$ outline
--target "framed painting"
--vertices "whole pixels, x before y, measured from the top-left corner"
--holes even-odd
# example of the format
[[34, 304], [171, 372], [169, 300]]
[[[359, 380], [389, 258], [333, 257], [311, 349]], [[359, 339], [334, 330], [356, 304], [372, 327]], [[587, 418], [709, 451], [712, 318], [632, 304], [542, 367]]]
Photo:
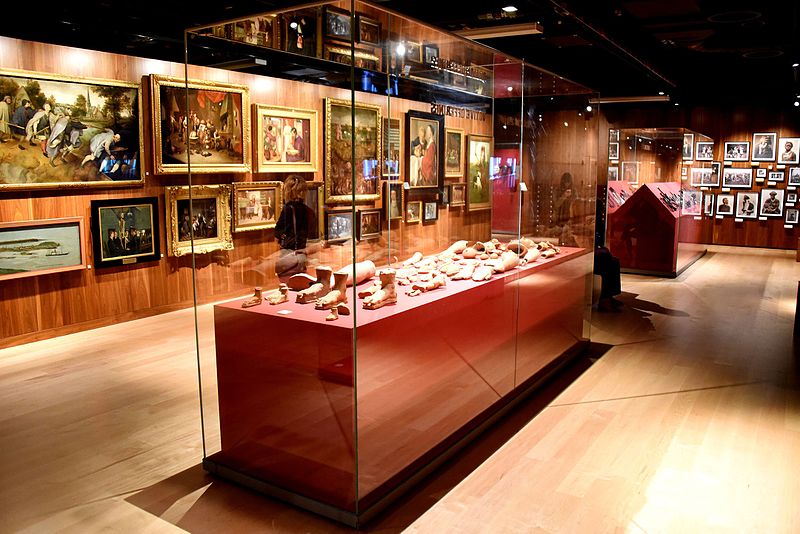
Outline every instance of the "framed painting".
[[284, 182], [276, 181], [267, 181], [263, 182], [239, 182], [233, 184], [233, 232], [240, 232], [274, 228], [279, 217], [283, 202], [282, 187]]
[[714, 216], [715, 198], [715, 194], [705, 194], [704, 197], [704, 215], [709, 216]]
[[373, 239], [379, 237], [381, 232], [381, 209], [364, 209], [358, 211], [358, 240], [362, 240]]
[[748, 161], [749, 159], [750, 142], [725, 142], [724, 147], [724, 161]]
[[161, 260], [158, 197], [91, 200], [91, 229], [93, 249], [94, 267], [98, 269]]
[[422, 206], [423, 202], [419, 200], [417, 201], [410, 201], [406, 203], [406, 212], [405, 219], [406, 223], [418, 223], [421, 221], [422, 213]]
[[297, 10], [281, 16], [281, 22], [282, 34], [286, 37], [282, 48], [288, 52], [309, 56], [316, 56], [317, 42], [317, 8]]
[[777, 162], [784, 164], [796, 164], [800, 163], [800, 138], [780, 138], [779, 146], [780, 148], [780, 155]]
[[84, 269], [88, 266], [85, 247], [84, 221], [82, 217], [64, 218], [28, 221], [0, 222], [0, 281]]
[[685, 179], [688, 173], [688, 167], [684, 166], [681, 169], [681, 176]]
[[685, 189], [681, 189], [681, 215], [700, 215], [702, 210], [703, 202], [702, 203], [703, 193], [700, 191], [691, 190]]
[[422, 48], [422, 52], [423, 60], [425, 65], [432, 65], [437, 62], [439, 55], [439, 47], [433, 44], [423, 44]]
[[607, 181], [617, 181], [619, 178], [619, 167], [615, 166], [609, 166], [608, 169]]
[[444, 161], [445, 173], [445, 177], [463, 177], [464, 161], [463, 157], [465, 142], [465, 135], [463, 129], [449, 128], [445, 128], [445, 156]]
[[382, 174], [384, 178], [399, 178], [400, 174], [401, 142], [400, 123], [400, 119], [395, 119], [383, 118], [383, 170]]
[[383, 194], [383, 211], [387, 221], [399, 220], [403, 219], [403, 209], [405, 194], [403, 183], [394, 181], [388, 181], [384, 183], [385, 190]]
[[246, 43], [263, 47], [278, 47], [276, 36], [277, 30], [277, 18], [275, 15], [254, 17], [222, 25], [213, 27], [213, 35], [227, 39]]
[[353, 238], [353, 212], [349, 209], [341, 209], [337, 210], [328, 210], [325, 214], [326, 239], [328, 243], [334, 244], [343, 242]]
[[621, 165], [622, 179], [632, 184], [638, 184], [639, 180], [639, 168], [640, 162], [622, 162]]
[[82, 78], [0, 68], [0, 103], [4, 104], [7, 116], [0, 125], [0, 160], [0, 190], [27, 190], [102, 187], [127, 187], [144, 185], [142, 169], [143, 137], [141, 117], [142, 101], [139, 85], [109, 80]]
[[757, 193], [747, 191], [749, 192], [736, 192], [736, 207], [735, 214], [737, 218], [749, 218], [753, 219], [758, 217], [757, 206], [758, 197]]
[[406, 128], [405, 132], [406, 152], [406, 171], [408, 175], [407, 181], [411, 189], [434, 188], [442, 189], [444, 182], [444, 152], [443, 139], [445, 130], [444, 125], [444, 117], [425, 112], [411, 110], [406, 113]]
[[782, 189], [771, 189], [765, 188], [760, 191], [759, 203], [760, 207], [759, 211], [761, 217], [782, 217], [785, 191]]
[[352, 51], [349, 46], [345, 46], [337, 44], [325, 44], [323, 58], [329, 60], [348, 65], [352, 63], [355, 67], [367, 70], [380, 71], [382, 64], [382, 58], [370, 48], [356, 47]]
[[768, 174], [768, 181], [773, 182], [782, 182], [784, 181], [784, 177], [785, 175], [783, 171], [770, 171]]
[[[351, 117], [352, 105], [350, 101], [325, 98], [325, 184], [326, 204], [340, 204], [356, 202], [372, 202], [380, 199], [379, 177], [380, 171], [380, 157], [382, 152], [381, 111], [379, 106], [355, 103], [355, 124]], [[355, 161], [352, 161], [353, 139], [357, 139], [355, 146]]]
[[231, 190], [230, 185], [191, 185], [191, 197], [189, 186], [165, 186], [168, 255], [173, 256], [181, 256], [191, 254], [203, 254], [218, 250], [233, 250], [230, 204]]
[[404, 44], [406, 52], [405, 59], [409, 62], [417, 64], [421, 64], [423, 60], [422, 53], [422, 47], [419, 42], [411, 41], [406, 41]]
[[733, 211], [734, 195], [730, 194], [718, 194], [716, 200], [716, 215], [732, 215]]
[[381, 46], [381, 24], [376, 20], [359, 13], [357, 16], [358, 36], [358, 42], [366, 45], [375, 46]]
[[753, 179], [752, 169], [734, 168], [728, 168], [723, 169], [722, 182], [722, 188], [751, 188]]
[[345, 41], [350, 41], [352, 37], [353, 18], [348, 11], [330, 6], [325, 6], [324, 11], [324, 19], [323, 34], [326, 39], [333, 39]]
[[695, 159], [697, 161], [713, 161], [713, 150], [714, 142], [696, 142]]
[[609, 142], [618, 142], [619, 140], [619, 130], [615, 129], [610, 129], [609, 132]]
[[161, 174], [186, 173], [190, 170], [196, 173], [215, 173], [250, 172], [251, 168], [249, 93], [248, 86], [206, 81], [188, 81], [188, 99], [185, 79], [150, 74], [152, 94], [154, 161], [155, 172]]
[[791, 167], [789, 170], [788, 186], [800, 186], [800, 167]]
[[318, 133], [318, 115], [316, 110], [305, 110], [254, 104], [255, 127], [257, 134], [255, 164], [255, 172], [265, 173], [274, 172], [313, 172], [318, 170], [318, 149], [317, 145]]
[[767, 169], [765, 168], [760, 168], [756, 169], [756, 177], [759, 178], [766, 178], [767, 176]]
[[323, 212], [324, 208], [323, 193], [323, 182], [306, 182], [306, 193], [305, 204], [312, 210], [314, 217], [314, 221], [309, 221], [308, 240], [313, 241], [321, 240], [325, 232]]
[[786, 210], [785, 221], [786, 224], [798, 224], [798, 209], [792, 208]]
[[683, 134], [682, 160], [693, 160], [694, 156], [693, 150], [694, 148], [694, 134]]
[[423, 208], [423, 222], [427, 222], [434, 221], [438, 220], [438, 206], [437, 202], [433, 201], [434, 202], [425, 201]]
[[476, 135], [468, 135], [467, 170], [467, 207], [468, 211], [491, 209], [492, 201], [492, 183], [489, 178], [489, 159], [492, 153], [492, 137]]
[[466, 202], [466, 183], [454, 183], [449, 185], [450, 190], [449, 199], [449, 207], [456, 207], [465, 206]]
[[774, 161], [776, 157], [777, 133], [773, 132], [767, 133], [753, 133], [752, 144], [753, 150], [752, 161]]
[[613, 142], [609, 143], [609, 159], [613, 160], [617, 160], [619, 157], [619, 143], [617, 142]]

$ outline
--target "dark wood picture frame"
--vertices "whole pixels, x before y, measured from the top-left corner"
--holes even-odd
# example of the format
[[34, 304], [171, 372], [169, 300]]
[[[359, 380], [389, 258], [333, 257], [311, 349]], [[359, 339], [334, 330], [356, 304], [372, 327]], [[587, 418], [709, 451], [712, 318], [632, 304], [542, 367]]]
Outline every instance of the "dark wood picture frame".
[[[158, 197], [131, 198], [96, 200], [91, 200], [91, 216], [90, 221], [93, 250], [93, 264], [95, 269], [109, 268], [160, 260], [161, 254], [160, 243], [159, 206]], [[114, 243], [110, 241], [110, 231], [117, 231]], [[134, 236], [130, 236], [132, 229], [136, 232]]]
[[381, 46], [381, 30], [382, 28], [380, 22], [363, 14], [357, 14], [357, 42], [367, 45], [376, 46]]
[[[387, 221], [400, 220], [404, 219], [404, 206], [405, 194], [404, 183], [399, 181], [384, 181], [383, 204], [383, 211]], [[392, 197], [392, 192], [395, 192], [394, 199]]]
[[[353, 213], [352, 209], [340, 209], [336, 210], [325, 210], [325, 238], [327, 242], [332, 244], [344, 242], [355, 237], [355, 233]], [[341, 217], [344, 219], [349, 221], [349, 229], [346, 234], [334, 233], [333, 230], [332, 225], [335, 217]]]
[[326, 40], [333, 39], [343, 41], [351, 41], [355, 20], [351, 13], [345, 10], [333, 7], [328, 5], [324, 7], [323, 14], [323, 35]]
[[381, 208], [375, 208], [373, 209], [362, 209], [357, 212], [358, 216], [357, 233], [359, 241], [364, 240], [378, 238], [381, 233]]
[[[413, 110], [409, 110], [406, 114], [405, 137], [405, 169], [406, 179], [411, 190], [432, 190], [443, 191], [445, 176], [444, 157], [445, 121], [444, 116]], [[428, 141], [424, 153], [420, 155], [416, 152], [417, 146], [422, 144], [419, 135], [420, 128], [424, 129], [426, 137], [428, 126], [433, 132], [435, 161], [432, 166], [427, 164], [426, 159], [430, 145]], [[432, 176], [426, 176], [422, 173], [426, 167]], [[411, 175], [420, 172], [417, 177]], [[420, 158], [418, 162], [414, 158]]]

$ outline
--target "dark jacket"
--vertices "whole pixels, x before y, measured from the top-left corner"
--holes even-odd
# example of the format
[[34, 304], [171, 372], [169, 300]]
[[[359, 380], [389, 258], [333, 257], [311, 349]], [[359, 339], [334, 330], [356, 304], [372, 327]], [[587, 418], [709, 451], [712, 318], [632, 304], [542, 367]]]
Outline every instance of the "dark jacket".
[[313, 217], [313, 212], [301, 201], [292, 201], [285, 204], [275, 227], [275, 236], [282, 249], [298, 250], [305, 248], [309, 231], [309, 223]]

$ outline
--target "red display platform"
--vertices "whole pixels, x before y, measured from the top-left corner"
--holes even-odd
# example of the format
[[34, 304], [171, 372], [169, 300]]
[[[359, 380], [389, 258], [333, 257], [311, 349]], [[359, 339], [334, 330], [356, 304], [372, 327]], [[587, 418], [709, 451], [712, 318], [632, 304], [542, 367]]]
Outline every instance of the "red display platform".
[[644, 184], [622, 205], [608, 215], [608, 245], [613, 255], [618, 256], [623, 272], [675, 277], [706, 253], [706, 248], [701, 242], [702, 223], [698, 209], [701, 205], [693, 205], [688, 209], [682, 208], [681, 184], [676, 182]]
[[632, 196], [634, 192], [629, 182], [627, 181], [609, 181], [607, 184], [607, 213], [609, 214], [613, 213], [618, 209]]
[[388, 495], [494, 413], [528, 385], [585, 342], [584, 331], [593, 258], [587, 249], [562, 248], [561, 255], [495, 276], [487, 282], [450, 281], [445, 288], [409, 298], [401, 286], [397, 303], [374, 311], [363, 310], [351, 287], [349, 297], [352, 314], [326, 323], [325, 312], [292, 302], [241, 309], [241, 299], [215, 306], [216, 351], [222, 450], [204, 461], [208, 469], [282, 496], [297, 496], [335, 513], [356, 517], [381, 503]]

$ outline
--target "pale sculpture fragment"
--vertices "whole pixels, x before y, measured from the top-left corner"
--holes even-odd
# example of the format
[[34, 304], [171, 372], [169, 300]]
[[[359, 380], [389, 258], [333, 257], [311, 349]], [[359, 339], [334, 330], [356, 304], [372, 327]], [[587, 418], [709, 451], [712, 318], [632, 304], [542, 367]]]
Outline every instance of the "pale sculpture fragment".
[[381, 271], [380, 276], [380, 289], [365, 298], [363, 304], [363, 309], [378, 309], [385, 305], [395, 303], [397, 299], [395, 283], [395, 278], [396, 272], [391, 269], [386, 269]]
[[314, 284], [298, 293], [295, 301], [302, 304], [313, 303], [318, 299], [326, 295], [330, 290], [332, 269], [327, 266], [318, 266], [316, 269], [316, 280]]

